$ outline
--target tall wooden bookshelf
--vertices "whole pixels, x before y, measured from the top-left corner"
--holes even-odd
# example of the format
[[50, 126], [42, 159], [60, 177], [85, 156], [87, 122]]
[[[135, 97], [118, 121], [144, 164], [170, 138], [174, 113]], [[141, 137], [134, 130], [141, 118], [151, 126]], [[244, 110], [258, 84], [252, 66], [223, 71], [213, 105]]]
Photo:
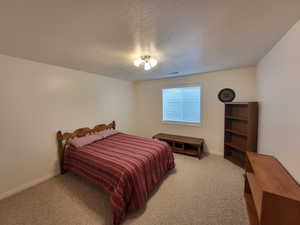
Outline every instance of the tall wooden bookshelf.
[[258, 115], [258, 102], [231, 102], [229, 103], [225, 103], [225, 120], [224, 143], [224, 157], [239, 166], [244, 168], [246, 159], [246, 152], [257, 152], [257, 137]]

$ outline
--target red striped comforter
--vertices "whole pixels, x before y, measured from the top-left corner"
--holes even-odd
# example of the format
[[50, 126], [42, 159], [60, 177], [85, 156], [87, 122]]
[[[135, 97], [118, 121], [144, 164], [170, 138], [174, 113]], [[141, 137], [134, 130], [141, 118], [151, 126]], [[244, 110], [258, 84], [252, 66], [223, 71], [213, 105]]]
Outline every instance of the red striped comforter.
[[70, 147], [65, 153], [64, 168], [85, 178], [96, 185], [102, 188], [110, 194], [110, 201], [112, 206], [113, 218], [115, 225], [119, 224], [128, 210], [135, 210], [143, 207], [151, 192], [155, 186], [162, 178], [168, 170], [175, 167], [173, 154], [167, 143], [152, 139], [129, 135], [123, 133], [119, 133], [89, 145], [79, 148]]

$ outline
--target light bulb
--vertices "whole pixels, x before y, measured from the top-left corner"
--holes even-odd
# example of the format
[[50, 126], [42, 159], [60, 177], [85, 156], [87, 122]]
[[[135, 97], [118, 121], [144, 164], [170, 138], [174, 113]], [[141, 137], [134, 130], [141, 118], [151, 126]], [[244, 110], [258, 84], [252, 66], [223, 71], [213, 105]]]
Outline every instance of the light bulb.
[[155, 67], [157, 64], [157, 60], [152, 58], [149, 60], [150, 62], [151, 67]]
[[146, 71], [151, 69], [151, 66], [149, 62], [146, 62], [144, 66], [144, 68]]
[[139, 67], [142, 62], [142, 59], [140, 58], [138, 58], [134, 60], [134, 65], [137, 67]]

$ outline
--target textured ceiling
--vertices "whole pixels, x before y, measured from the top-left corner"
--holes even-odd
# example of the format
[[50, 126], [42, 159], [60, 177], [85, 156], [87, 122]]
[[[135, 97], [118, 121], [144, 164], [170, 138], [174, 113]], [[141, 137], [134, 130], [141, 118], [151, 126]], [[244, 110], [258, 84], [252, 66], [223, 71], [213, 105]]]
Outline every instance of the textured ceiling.
[[[148, 0], [28, 0], [24, 1], [16, 0], [0, 0], [0, 53], [46, 63], [128, 80], [154, 79], [163, 77], [183, 75], [237, 67], [256, 64], [300, 17], [300, 0]], [[158, 59], [159, 63], [154, 69], [146, 72], [141, 68], [136, 68], [132, 63], [134, 58], [148, 53]], [[175, 75], [169, 75], [173, 72], [179, 72]]]

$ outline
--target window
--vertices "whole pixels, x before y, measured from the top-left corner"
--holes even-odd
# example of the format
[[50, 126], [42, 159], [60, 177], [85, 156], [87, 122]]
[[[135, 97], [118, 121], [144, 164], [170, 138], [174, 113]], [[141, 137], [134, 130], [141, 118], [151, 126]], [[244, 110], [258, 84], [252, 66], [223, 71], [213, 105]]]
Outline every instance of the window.
[[166, 88], [162, 90], [162, 95], [163, 121], [185, 122], [190, 123], [200, 123], [200, 113], [201, 107], [200, 109], [201, 90], [200, 86], [185, 86], [187, 87], [170, 88]]

